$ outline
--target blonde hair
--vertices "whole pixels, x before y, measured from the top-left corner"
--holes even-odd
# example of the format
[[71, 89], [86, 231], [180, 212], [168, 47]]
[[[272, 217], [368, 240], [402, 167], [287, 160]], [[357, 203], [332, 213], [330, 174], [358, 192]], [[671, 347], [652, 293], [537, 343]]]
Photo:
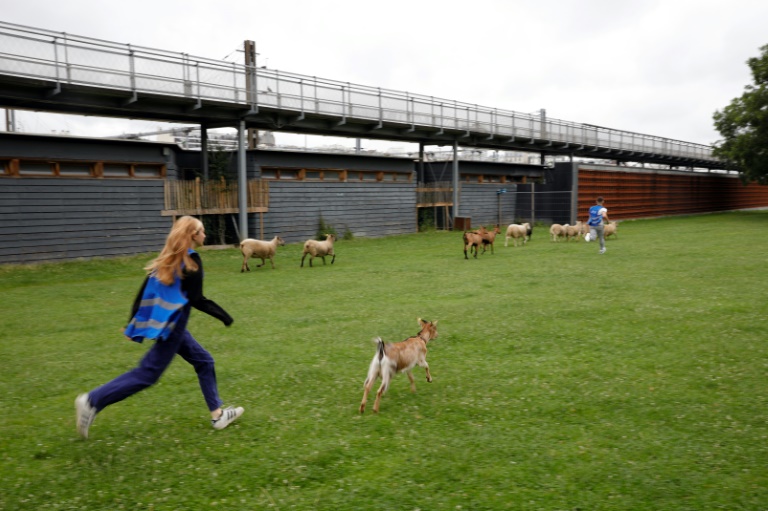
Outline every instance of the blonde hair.
[[188, 254], [188, 250], [193, 247], [192, 237], [203, 228], [202, 222], [196, 218], [189, 216], [181, 216], [173, 225], [166, 239], [165, 245], [159, 255], [144, 268], [149, 272], [156, 272], [156, 278], [166, 285], [170, 285], [177, 277], [182, 277], [182, 270], [197, 271], [198, 266]]

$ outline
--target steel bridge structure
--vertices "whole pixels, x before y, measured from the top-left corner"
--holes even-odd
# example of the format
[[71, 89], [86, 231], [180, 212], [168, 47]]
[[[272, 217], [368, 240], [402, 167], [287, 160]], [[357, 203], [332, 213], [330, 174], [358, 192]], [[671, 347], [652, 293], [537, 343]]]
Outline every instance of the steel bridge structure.
[[0, 108], [198, 124], [205, 128], [234, 127], [297, 133], [414, 142], [423, 145], [460, 146], [572, 156], [667, 165], [683, 169], [724, 169], [726, 165], [712, 154], [712, 146], [549, 118], [542, 112], [538, 114], [522, 113], [479, 105], [280, 71], [254, 65], [239, 64], [23, 26], [0, 21]]

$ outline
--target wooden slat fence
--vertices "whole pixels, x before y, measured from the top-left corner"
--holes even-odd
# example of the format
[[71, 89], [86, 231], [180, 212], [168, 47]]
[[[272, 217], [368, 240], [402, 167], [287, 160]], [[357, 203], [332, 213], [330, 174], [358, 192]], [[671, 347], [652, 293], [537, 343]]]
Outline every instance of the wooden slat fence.
[[453, 188], [451, 182], [435, 182], [428, 185], [420, 183], [416, 189], [417, 195], [417, 207], [426, 207], [449, 206], [453, 206]]
[[[239, 213], [238, 182], [228, 182], [224, 179], [204, 182], [197, 178], [193, 180], [166, 180], [164, 190], [164, 209], [161, 214], [165, 216], [232, 214]], [[269, 186], [267, 180], [253, 179], [247, 182], [248, 191], [247, 198], [247, 212], [252, 213], [264, 213], [268, 211], [269, 203]]]

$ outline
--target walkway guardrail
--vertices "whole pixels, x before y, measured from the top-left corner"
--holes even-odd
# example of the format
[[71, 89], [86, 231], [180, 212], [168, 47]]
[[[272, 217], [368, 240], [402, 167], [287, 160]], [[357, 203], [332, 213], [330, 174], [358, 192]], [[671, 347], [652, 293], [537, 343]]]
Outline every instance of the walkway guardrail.
[[0, 74], [52, 81], [58, 89], [63, 84], [74, 84], [125, 91], [135, 99], [142, 93], [156, 94], [189, 98], [194, 102], [213, 101], [240, 104], [254, 112], [266, 108], [288, 111], [300, 118], [308, 114], [332, 116], [341, 124], [350, 119], [361, 120], [380, 126], [387, 122], [401, 125], [404, 130], [428, 127], [440, 134], [445, 130], [466, 132], [466, 136], [477, 135], [512, 140], [529, 139], [553, 145], [578, 145], [628, 153], [656, 154], [674, 158], [715, 162], [711, 146], [550, 118], [542, 114], [523, 113], [456, 101], [309, 76], [166, 51], [0, 22]]

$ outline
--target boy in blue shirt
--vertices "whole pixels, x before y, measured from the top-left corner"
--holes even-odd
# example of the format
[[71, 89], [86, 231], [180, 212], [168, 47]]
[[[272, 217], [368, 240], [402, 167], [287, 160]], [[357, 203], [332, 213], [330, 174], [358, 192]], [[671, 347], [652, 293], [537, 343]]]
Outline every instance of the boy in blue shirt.
[[605, 244], [604, 227], [605, 223], [609, 221], [607, 210], [603, 205], [604, 201], [603, 197], [598, 197], [596, 201], [597, 204], [589, 208], [589, 218], [588, 223], [590, 231], [589, 237], [592, 239], [598, 238], [600, 243], [600, 248], [599, 253], [602, 254], [606, 252]]

